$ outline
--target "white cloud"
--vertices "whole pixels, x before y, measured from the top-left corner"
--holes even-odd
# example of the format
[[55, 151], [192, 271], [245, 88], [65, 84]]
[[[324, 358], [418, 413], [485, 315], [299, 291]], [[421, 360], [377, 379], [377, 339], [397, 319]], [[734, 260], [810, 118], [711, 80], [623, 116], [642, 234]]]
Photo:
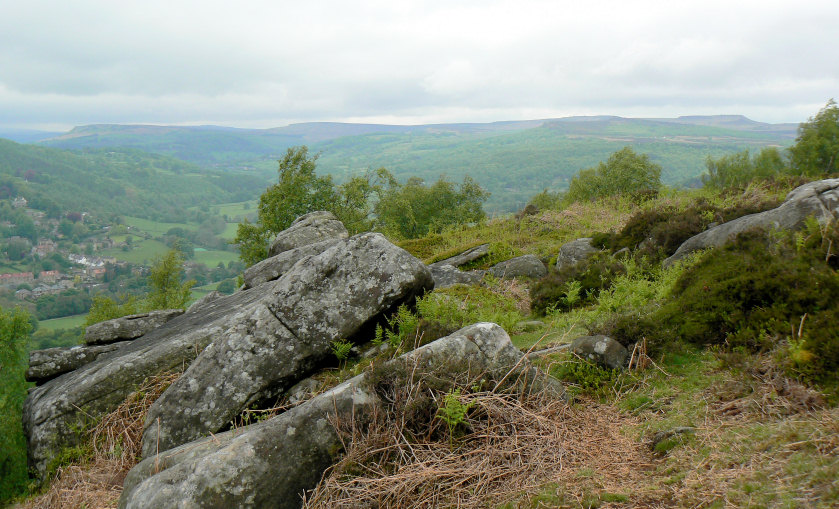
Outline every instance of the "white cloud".
[[834, 2], [726, 1], [713, 0], [672, 2], [632, 1], [561, 2], [536, 0], [297, 2], [147, 1], [143, 2], [0, 0], [0, 126], [68, 126], [98, 122], [211, 123], [263, 127], [308, 120], [360, 120], [402, 123], [542, 118], [575, 114], [613, 114], [629, 116], [673, 116], [678, 114], [741, 113], [763, 121], [802, 121], [839, 91], [839, 62], [824, 56], [826, 48], [836, 47], [839, 5]]

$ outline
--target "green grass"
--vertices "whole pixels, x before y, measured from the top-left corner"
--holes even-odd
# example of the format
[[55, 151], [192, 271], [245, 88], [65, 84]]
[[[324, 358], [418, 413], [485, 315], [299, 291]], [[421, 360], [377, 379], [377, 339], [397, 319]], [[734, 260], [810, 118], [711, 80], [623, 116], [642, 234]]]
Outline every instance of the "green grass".
[[237, 216], [255, 214], [257, 202], [256, 200], [249, 200], [251, 201], [229, 203], [217, 205], [215, 205], [211, 208], [215, 211], [217, 210], [219, 215], [226, 215], [231, 218]]
[[215, 268], [221, 261], [225, 266], [232, 261], [237, 261], [239, 257], [238, 253], [229, 251], [209, 250], [204, 250], [202, 251], [196, 248], [195, 251], [193, 261], [203, 264], [210, 268]]
[[227, 223], [225, 229], [219, 236], [219, 237], [229, 241], [234, 239], [237, 233], [238, 223]]
[[39, 328], [50, 330], [64, 329], [68, 329], [82, 326], [84, 324], [87, 314], [81, 314], [77, 315], [69, 316], [53, 319], [38, 321]]
[[170, 248], [161, 242], [151, 239], [145, 239], [143, 240], [136, 240], [129, 251], [124, 251], [120, 248], [112, 248], [101, 251], [103, 256], [112, 256], [118, 260], [138, 264], [150, 265], [155, 258], [164, 255]]

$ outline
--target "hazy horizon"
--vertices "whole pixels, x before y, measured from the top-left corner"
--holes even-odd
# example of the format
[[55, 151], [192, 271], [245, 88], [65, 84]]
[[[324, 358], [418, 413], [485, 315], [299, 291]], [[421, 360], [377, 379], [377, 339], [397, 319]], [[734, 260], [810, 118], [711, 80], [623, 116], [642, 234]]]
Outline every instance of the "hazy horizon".
[[816, 113], [839, 89], [839, 63], [822, 57], [822, 49], [835, 46], [839, 4], [820, 0], [811, 2], [694, 0], [667, 4], [652, 1], [571, 3], [542, 0], [488, 0], [383, 2], [379, 0], [283, 5], [265, 0], [233, 5], [219, 1], [148, 2], [133, 4], [86, 0], [70, 3], [46, 0], [21, 3], [4, 2], [4, 15], [0, 21], [0, 127], [66, 131], [75, 126], [97, 124], [214, 125], [247, 128], [267, 128], [314, 121], [403, 125], [486, 122], [605, 115], [633, 118], [673, 118], [685, 115], [738, 114], [765, 123], [801, 123]]

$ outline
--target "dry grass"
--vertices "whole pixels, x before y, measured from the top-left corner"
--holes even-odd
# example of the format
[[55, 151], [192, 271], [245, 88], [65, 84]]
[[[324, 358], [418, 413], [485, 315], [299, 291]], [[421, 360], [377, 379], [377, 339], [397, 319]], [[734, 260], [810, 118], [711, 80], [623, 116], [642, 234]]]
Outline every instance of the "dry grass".
[[144, 422], [148, 408], [181, 373], [176, 371], [149, 378], [116, 409], [105, 416], [90, 433], [90, 447], [92, 454], [80, 463], [59, 467], [45, 493], [29, 499], [18, 507], [22, 509], [101, 508], [116, 508], [125, 476], [136, 463], [139, 456]]
[[[582, 498], [593, 484], [599, 489], [612, 489], [632, 479], [640, 480], [655, 461], [645, 447], [622, 432], [623, 427], [634, 425], [633, 418], [620, 414], [614, 407], [589, 401], [579, 406], [570, 406], [564, 401], [537, 395], [518, 396], [483, 392], [461, 396], [463, 405], [473, 404], [468, 420], [468, 432], [450, 441], [417, 437], [406, 431], [403, 421], [379, 418], [366, 430], [338, 425], [350, 443], [346, 456], [326, 474], [319, 486], [309, 495], [305, 508], [376, 507], [407, 508], [459, 507], [464, 508], [493, 506], [539, 493], [546, 483], [567, 484], [570, 495]], [[588, 482], [579, 482], [580, 470], [592, 472]]]

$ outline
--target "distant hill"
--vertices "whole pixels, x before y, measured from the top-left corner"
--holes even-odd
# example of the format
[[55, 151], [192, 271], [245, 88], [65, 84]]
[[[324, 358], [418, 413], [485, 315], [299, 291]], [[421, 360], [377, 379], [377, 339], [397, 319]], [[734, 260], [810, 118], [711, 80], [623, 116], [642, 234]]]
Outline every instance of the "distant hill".
[[62, 135], [63, 134], [59, 132], [25, 129], [0, 128], [0, 138], [5, 138], [20, 143], [32, 143]]
[[66, 211], [86, 211], [103, 214], [111, 213], [161, 220], [177, 221], [183, 218], [184, 212], [188, 207], [248, 200], [262, 192], [268, 183], [264, 177], [230, 172], [206, 171], [193, 164], [169, 157], [130, 149], [70, 151], [21, 144], [0, 138], [0, 192], [24, 195], [36, 208]]
[[467, 173], [493, 193], [487, 205], [489, 211], [509, 211], [521, 207], [529, 197], [545, 188], [562, 189], [577, 171], [607, 158], [609, 154], [627, 145], [648, 154], [664, 168], [663, 181], [674, 185], [694, 181], [703, 173], [705, 157], [771, 145], [785, 147], [794, 141], [797, 126], [793, 124], [765, 124], [737, 115], [687, 116], [670, 119], [641, 119], [604, 116], [482, 123], [433, 124], [412, 126], [323, 122], [303, 123], [269, 129], [241, 129], [212, 126], [186, 126], [96, 125], [80, 127], [60, 136], [41, 141], [43, 145], [64, 148], [132, 147], [226, 170], [255, 169], [272, 178], [277, 159], [291, 146], [307, 144], [313, 152], [320, 152], [319, 171], [334, 175], [339, 181], [369, 168], [386, 167], [401, 179], [416, 175], [431, 181], [442, 175], [459, 182]]

